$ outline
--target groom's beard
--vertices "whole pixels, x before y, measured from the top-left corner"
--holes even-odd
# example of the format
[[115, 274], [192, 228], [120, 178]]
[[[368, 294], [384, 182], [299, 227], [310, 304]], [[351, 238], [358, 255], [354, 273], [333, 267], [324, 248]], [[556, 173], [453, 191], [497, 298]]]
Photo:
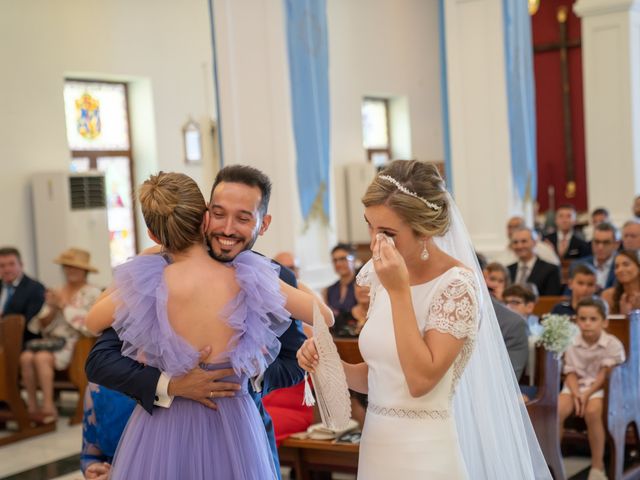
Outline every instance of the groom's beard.
[[[216, 260], [222, 262], [229, 262], [234, 260], [237, 255], [244, 251], [251, 249], [257, 240], [257, 234], [247, 240], [243, 237], [235, 235], [229, 237], [219, 234], [213, 233], [207, 236], [207, 241], [210, 256]], [[218, 237], [222, 237], [226, 239], [233, 239], [237, 241], [237, 244], [227, 247], [221, 243]]]

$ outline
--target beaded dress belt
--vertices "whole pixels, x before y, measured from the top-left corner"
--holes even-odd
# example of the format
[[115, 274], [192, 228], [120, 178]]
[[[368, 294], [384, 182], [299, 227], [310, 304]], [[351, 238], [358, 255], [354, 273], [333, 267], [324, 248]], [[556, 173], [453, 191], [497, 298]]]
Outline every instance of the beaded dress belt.
[[442, 420], [450, 418], [450, 410], [422, 410], [399, 408], [395, 408], [383, 407], [375, 404], [369, 403], [367, 409], [367, 410], [379, 415], [402, 418], [415, 419], [438, 419]]

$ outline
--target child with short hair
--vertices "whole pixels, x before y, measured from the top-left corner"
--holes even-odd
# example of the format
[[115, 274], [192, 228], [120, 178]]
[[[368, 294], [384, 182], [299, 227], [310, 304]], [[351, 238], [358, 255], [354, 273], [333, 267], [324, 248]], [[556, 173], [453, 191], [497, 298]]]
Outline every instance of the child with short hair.
[[554, 306], [551, 313], [572, 316], [576, 315], [576, 308], [580, 299], [592, 297], [595, 294], [598, 287], [596, 282], [597, 278], [596, 271], [592, 266], [585, 263], [578, 263], [571, 269], [568, 287], [571, 291], [571, 296], [570, 300], [562, 301]]
[[605, 432], [603, 420], [604, 383], [611, 368], [625, 361], [625, 352], [622, 342], [614, 336], [604, 331], [608, 324], [608, 306], [604, 301], [596, 297], [580, 299], [576, 307], [576, 322], [581, 331], [564, 355], [564, 365], [563, 372], [566, 376], [563, 389], [558, 400], [559, 429], [561, 438], [564, 421], [573, 413], [584, 418], [587, 427], [592, 463], [588, 478], [590, 480], [606, 480], [604, 465]]
[[501, 301], [503, 300], [503, 293], [505, 288], [509, 287], [510, 281], [510, 276], [508, 270], [501, 263], [493, 262], [487, 265], [483, 270], [483, 272], [487, 286], [491, 294], [497, 299]]
[[509, 309], [518, 313], [526, 320], [531, 333], [539, 334], [534, 331], [539, 327], [538, 316], [532, 314], [538, 299], [537, 291], [533, 291], [534, 285], [529, 285], [515, 284], [506, 288], [503, 293], [504, 303]]

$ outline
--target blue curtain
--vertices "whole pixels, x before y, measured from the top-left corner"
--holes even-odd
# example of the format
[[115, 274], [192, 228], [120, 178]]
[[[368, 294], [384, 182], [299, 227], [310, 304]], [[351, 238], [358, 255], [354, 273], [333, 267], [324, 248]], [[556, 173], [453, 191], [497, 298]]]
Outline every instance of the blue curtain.
[[306, 222], [311, 215], [318, 215], [328, 221], [329, 217], [329, 173], [330, 117], [328, 66], [328, 44], [326, 10], [326, 0], [285, 0], [286, 16], [286, 25], [293, 125], [297, 158], [297, 180], [302, 213]]
[[537, 191], [536, 146], [535, 89], [533, 71], [533, 51], [531, 33], [531, 26], [527, 2], [523, 0], [503, 0], [506, 65], [506, 78], [508, 102], [512, 175], [516, 189], [522, 199], [536, 199]]
[[453, 194], [453, 178], [451, 162], [450, 137], [449, 118], [448, 89], [448, 78], [447, 73], [446, 50], [444, 0], [439, 0], [439, 53], [441, 78], [440, 82], [441, 98], [441, 104], [443, 128], [444, 156], [446, 183], [451, 193]]

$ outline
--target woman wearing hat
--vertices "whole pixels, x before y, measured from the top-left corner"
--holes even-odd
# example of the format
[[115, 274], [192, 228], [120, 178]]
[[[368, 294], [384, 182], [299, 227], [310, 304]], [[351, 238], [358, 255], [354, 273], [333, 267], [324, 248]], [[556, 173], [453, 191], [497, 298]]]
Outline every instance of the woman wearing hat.
[[[68, 367], [76, 343], [81, 334], [87, 333], [84, 326], [85, 316], [100, 294], [100, 289], [87, 283], [88, 274], [98, 270], [90, 264], [90, 253], [77, 248], [70, 248], [53, 261], [62, 266], [66, 282], [61, 288], [47, 290], [43, 309], [28, 323], [28, 328], [32, 333], [41, 334], [42, 338], [29, 341], [20, 358], [22, 376], [28, 395], [28, 411], [35, 421], [49, 423], [56, 420], [57, 412], [53, 398], [53, 388], [54, 370], [63, 370]], [[42, 408], [38, 407], [36, 392], [39, 385], [43, 393]]]

